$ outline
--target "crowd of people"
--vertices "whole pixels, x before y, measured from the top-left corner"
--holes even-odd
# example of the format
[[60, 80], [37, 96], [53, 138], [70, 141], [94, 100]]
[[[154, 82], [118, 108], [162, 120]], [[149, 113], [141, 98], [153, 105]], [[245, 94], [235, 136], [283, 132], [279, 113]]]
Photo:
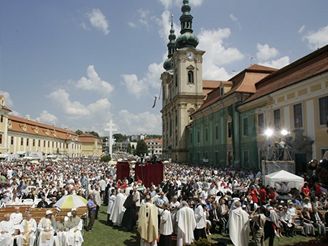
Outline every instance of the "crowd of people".
[[[107, 225], [129, 231], [137, 231], [140, 238], [140, 245], [173, 245], [172, 239], [176, 240], [177, 245], [189, 245], [194, 241], [208, 238], [212, 234], [218, 233], [229, 237], [235, 246], [246, 246], [251, 241], [260, 246], [264, 245], [264, 240], [269, 239], [269, 245], [273, 245], [275, 237], [293, 237], [296, 233], [313, 236], [321, 236], [326, 235], [328, 199], [326, 191], [313, 177], [305, 177], [306, 181], [301, 190], [293, 189], [286, 194], [278, 194], [275, 188], [262, 185], [261, 173], [173, 164], [165, 164], [164, 181], [146, 188], [138, 177], [130, 177], [123, 180], [116, 180], [116, 167], [91, 159], [76, 158], [62, 161], [33, 164], [21, 161], [0, 162], [0, 206], [5, 207], [10, 205], [17, 206], [29, 203], [33, 206], [47, 209], [44, 217], [37, 223], [28, 211], [22, 214], [17, 211], [11, 214], [6, 214], [4, 220], [0, 222], [0, 245], [54, 245], [62, 246], [80, 245], [84, 242], [82, 230], [91, 231], [101, 205], [107, 205]], [[57, 219], [52, 209], [60, 198], [68, 194], [76, 194], [87, 198], [88, 220], [83, 220], [77, 216], [75, 208], [63, 218]]]

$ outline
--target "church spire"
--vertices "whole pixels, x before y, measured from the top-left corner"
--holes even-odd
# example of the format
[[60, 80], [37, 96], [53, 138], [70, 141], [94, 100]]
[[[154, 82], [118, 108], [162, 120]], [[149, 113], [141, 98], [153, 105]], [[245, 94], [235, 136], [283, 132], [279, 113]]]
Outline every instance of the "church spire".
[[180, 34], [181, 34], [177, 39], [176, 43], [177, 48], [181, 48], [190, 47], [196, 48], [199, 42], [197, 38], [193, 33], [192, 24], [193, 16], [190, 14], [191, 8], [189, 4], [189, 0], [183, 0], [183, 4], [181, 8], [182, 14], [180, 18], [181, 28]]
[[172, 69], [173, 68], [172, 59], [171, 59], [176, 49], [176, 41], [175, 43], [176, 37], [173, 22], [173, 15], [171, 15], [171, 27], [169, 37], [168, 35], [169, 41], [167, 45], [168, 49], [168, 60], [167, 58], [163, 65], [164, 69], [167, 70], [167, 71]]
[[173, 13], [171, 16], [171, 27], [169, 37], [169, 43], [167, 44], [168, 50], [168, 57], [170, 58], [172, 57], [174, 52], [175, 52], [176, 47], [175, 46], [175, 42], [176, 38], [173, 22]]

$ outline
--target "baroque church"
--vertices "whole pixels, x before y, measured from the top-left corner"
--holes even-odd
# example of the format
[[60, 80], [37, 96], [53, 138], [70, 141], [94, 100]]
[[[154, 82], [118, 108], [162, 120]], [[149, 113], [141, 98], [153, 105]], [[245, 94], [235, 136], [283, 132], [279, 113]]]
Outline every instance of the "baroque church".
[[[202, 67], [204, 51], [197, 49], [199, 41], [193, 31], [193, 18], [188, 0], [183, 0], [182, 13], [180, 19], [181, 28], [180, 35], [176, 36], [172, 19], [168, 45], [168, 56], [163, 65], [165, 71], [161, 74], [162, 88], [162, 107], [163, 157], [179, 163], [200, 164], [214, 165], [223, 167], [230, 166], [252, 169], [260, 169], [260, 161], [267, 158], [264, 146], [271, 144], [280, 139], [279, 131], [283, 129], [295, 135], [294, 131], [299, 130], [314, 141], [311, 153], [304, 153], [300, 152], [298, 157], [304, 162], [311, 158], [319, 158], [328, 148], [328, 135], [323, 138], [321, 134], [326, 131], [326, 123], [328, 115], [328, 62], [326, 58], [328, 45], [306, 56], [279, 70], [274, 68], [254, 64], [246, 68], [227, 81], [217, 80], [203, 80]], [[272, 128], [275, 133], [273, 138], [267, 139], [262, 132], [267, 128]], [[306, 120], [308, 115], [315, 118], [313, 122]]]

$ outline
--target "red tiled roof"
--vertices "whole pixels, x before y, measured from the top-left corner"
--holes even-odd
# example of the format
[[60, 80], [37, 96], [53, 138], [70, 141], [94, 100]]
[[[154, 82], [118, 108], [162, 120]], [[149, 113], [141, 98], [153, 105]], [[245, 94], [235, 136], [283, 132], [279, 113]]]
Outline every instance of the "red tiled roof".
[[213, 104], [219, 100], [235, 92], [246, 93], [255, 93], [256, 89], [255, 88], [255, 84], [259, 81], [273, 72], [277, 70], [273, 68], [254, 64], [249, 67], [245, 69], [230, 79], [229, 82], [232, 83], [232, 87], [230, 91], [224, 95], [220, 95], [220, 90], [218, 88], [210, 92], [202, 105], [194, 114], [204, 109]]
[[10, 128], [9, 126], [9, 131], [13, 131], [18, 132], [30, 134], [42, 136], [67, 140], [77, 137], [76, 133], [68, 129], [59, 128], [54, 126], [27, 119], [22, 117], [11, 115], [9, 115], [8, 119], [10, 120], [11, 124]]
[[246, 102], [251, 101], [276, 91], [292, 85], [320, 74], [324, 72], [328, 71], [328, 44], [322, 48], [318, 50], [313, 52], [306, 56], [277, 71], [266, 77], [260, 81], [256, 85], [256, 93], [251, 96]]

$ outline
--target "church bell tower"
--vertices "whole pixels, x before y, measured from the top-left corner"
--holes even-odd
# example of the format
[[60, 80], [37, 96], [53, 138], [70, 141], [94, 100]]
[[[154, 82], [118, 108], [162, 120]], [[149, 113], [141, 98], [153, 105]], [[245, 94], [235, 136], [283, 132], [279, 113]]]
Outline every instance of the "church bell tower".
[[163, 137], [163, 152], [164, 158], [170, 158], [176, 162], [183, 163], [187, 161], [187, 138], [186, 129], [190, 122], [190, 115], [198, 109], [203, 102], [202, 67], [202, 56], [206, 52], [196, 49], [199, 42], [196, 36], [193, 34], [191, 8], [189, 4], [189, 0], [183, 0], [183, 4], [181, 8], [182, 14], [180, 18], [181, 29], [180, 34], [176, 39], [173, 27], [173, 19], [171, 22], [171, 27], [168, 46], [168, 57], [163, 66], [166, 71], [161, 74], [163, 97], [162, 119]]

